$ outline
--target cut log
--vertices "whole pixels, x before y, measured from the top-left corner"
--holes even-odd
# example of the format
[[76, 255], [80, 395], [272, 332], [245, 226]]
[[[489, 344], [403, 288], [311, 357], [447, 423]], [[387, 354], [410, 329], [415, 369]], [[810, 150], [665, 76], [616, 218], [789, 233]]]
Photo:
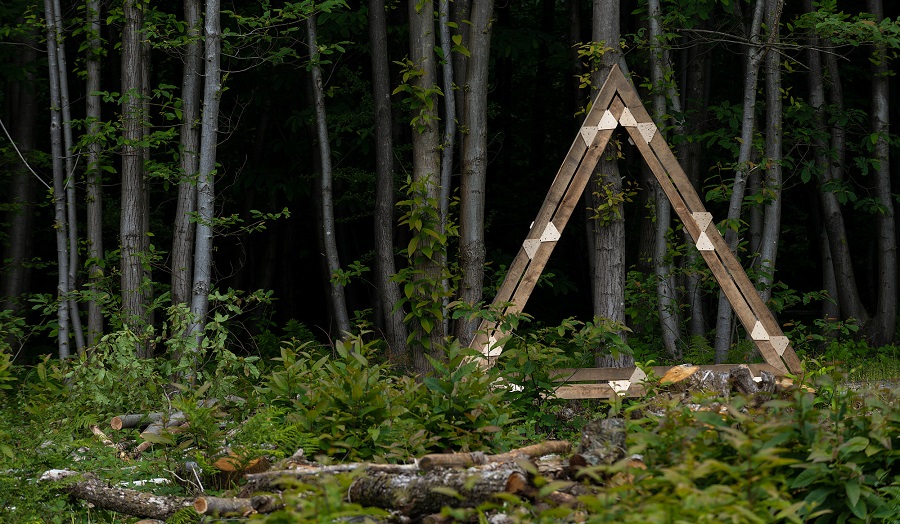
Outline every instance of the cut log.
[[194, 499], [186, 497], [160, 496], [145, 492], [122, 488], [112, 487], [91, 473], [81, 473], [69, 470], [51, 470], [44, 473], [39, 479], [44, 482], [55, 482], [59, 484], [56, 488], [88, 502], [99, 508], [110, 510], [136, 517], [165, 520], [183, 508], [192, 507]]
[[528, 475], [517, 465], [503, 464], [490, 464], [476, 468], [462, 469], [436, 469], [420, 475], [413, 473], [393, 474], [382, 472], [369, 472], [354, 480], [349, 490], [349, 501], [365, 506], [396, 510], [411, 518], [418, 518], [439, 512], [443, 506], [460, 507], [474, 507], [495, 499], [495, 495], [506, 491], [510, 484], [518, 487], [521, 480]]
[[442, 467], [467, 467], [492, 463], [512, 462], [524, 458], [535, 458], [547, 455], [568, 453], [571, 449], [571, 444], [566, 441], [547, 441], [542, 443], [512, 450], [506, 453], [494, 455], [488, 455], [479, 452], [426, 455], [418, 460], [419, 468], [425, 471]]
[[331, 476], [339, 474], [357, 472], [379, 472], [387, 474], [414, 474], [420, 470], [416, 464], [386, 464], [352, 463], [348, 464], [320, 466], [299, 465], [295, 468], [282, 470], [276, 470], [244, 475], [248, 482], [240, 491], [239, 497], [248, 497], [255, 493], [263, 492], [299, 482], [312, 482], [324, 476]]
[[610, 465], [624, 458], [626, 454], [626, 436], [624, 419], [618, 418], [609, 418], [607, 419], [595, 419], [586, 425], [582, 434], [582, 438], [576, 453], [570, 458], [570, 464], [574, 470], [580, 467], [603, 465]]
[[193, 503], [194, 509], [200, 514], [222, 517], [246, 517], [254, 513], [270, 513], [283, 508], [284, 504], [281, 497], [273, 495], [262, 495], [249, 498], [224, 498], [207, 496], [199, 497]]

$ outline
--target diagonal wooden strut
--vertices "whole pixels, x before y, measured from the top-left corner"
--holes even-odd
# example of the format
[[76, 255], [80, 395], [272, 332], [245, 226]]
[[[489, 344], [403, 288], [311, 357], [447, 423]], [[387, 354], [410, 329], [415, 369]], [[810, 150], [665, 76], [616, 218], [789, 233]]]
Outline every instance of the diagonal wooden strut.
[[[491, 306], [502, 315], [518, 313], [523, 309], [531, 293], [616, 127], [623, 126], [647, 163], [722, 289], [740, 321], [751, 337], [768, 364], [782, 372], [801, 373], [800, 361], [742, 267], [714, 225], [699, 196], [647, 112], [633, 87], [615, 65], [598, 94], [556, 176], [522, 246], [516, 256]], [[495, 322], [484, 321], [470, 346], [482, 351], [489, 366], [502, 349], [500, 342], [506, 335]]]

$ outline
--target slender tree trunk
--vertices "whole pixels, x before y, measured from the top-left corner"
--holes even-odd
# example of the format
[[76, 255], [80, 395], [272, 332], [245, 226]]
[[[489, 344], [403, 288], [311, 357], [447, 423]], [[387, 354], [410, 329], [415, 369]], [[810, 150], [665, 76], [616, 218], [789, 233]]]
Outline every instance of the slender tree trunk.
[[[753, 134], [755, 130], [755, 116], [756, 94], [760, 65], [764, 57], [766, 48], [761, 45], [760, 37], [765, 9], [765, 1], [759, 1], [756, 5], [748, 33], [750, 46], [748, 47], [744, 80], [743, 111], [740, 149], [727, 217], [729, 225], [726, 230], [725, 239], [729, 248], [736, 252], [738, 241], [738, 234], [733, 225], [740, 220], [747, 179], [753, 152]], [[729, 301], [720, 291], [715, 340], [715, 358], [717, 363], [725, 362], [732, 340], [732, 310]]]
[[220, 5], [219, 0], [206, 0], [205, 5], [204, 40], [204, 53], [205, 69], [198, 172], [197, 201], [197, 217], [191, 306], [192, 322], [189, 334], [201, 337], [209, 309], [209, 296], [212, 286], [213, 229], [215, 197], [215, 184], [219, 110], [221, 89], [221, 76]]
[[102, 194], [101, 153], [99, 140], [101, 113], [101, 99], [99, 93], [101, 86], [101, 64], [102, 50], [100, 37], [101, 23], [100, 0], [87, 0], [87, 21], [89, 28], [88, 48], [86, 52], [86, 116], [88, 123], [88, 132], [92, 139], [88, 146], [86, 176], [87, 223], [88, 271], [91, 293], [88, 299], [88, 326], [86, 340], [87, 346], [95, 346], [103, 335], [104, 323], [101, 305], [98, 299], [103, 273], [99, 263], [104, 257], [102, 234], [103, 199]]
[[[844, 133], [836, 127], [829, 129], [826, 117], [824, 78], [819, 48], [820, 44], [818, 37], [812, 37], [808, 54], [809, 60], [809, 102], [814, 110], [813, 124], [817, 131], [813, 151], [814, 157], [820, 174], [819, 194], [823, 214], [822, 219], [828, 239], [839, 307], [842, 316], [846, 318], [854, 318], [864, 325], [868, 324], [869, 316], [862, 303], [859, 295], [841, 207], [836, 195], [826, 189], [828, 183], [843, 179], [842, 162], [842, 151], [844, 144]], [[838, 103], [842, 107], [842, 91], [836, 63], [831, 75], [832, 87], [831, 91], [832, 103]], [[825, 138], [831, 131], [831, 149], [839, 156], [833, 161], [829, 160], [829, 147]], [[813, 9], [812, 0], [805, 0], [805, 7], [808, 12]]]
[[[424, 185], [426, 201], [422, 206], [437, 206], [440, 198], [440, 161], [437, 106], [432, 95], [426, 95], [432, 98], [432, 103], [421, 109], [413, 126], [413, 181]], [[410, 21], [410, 59], [420, 74], [411, 79], [413, 89], [419, 92], [433, 91], [435, 85], [436, 71], [434, 49], [435, 45], [433, 13], [434, 9], [432, 0], [408, 0], [408, 10]], [[430, 333], [426, 333], [423, 326], [416, 326], [418, 343], [411, 347], [413, 368], [417, 373], [424, 374], [430, 370], [430, 365], [424, 355], [426, 350], [439, 357], [438, 348], [443, 342], [443, 315], [430, 319], [432, 326]], [[436, 289], [442, 286], [442, 269], [444, 262], [443, 254], [436, 250], [432, 256], [420, 255], [414, 272], [421, 276], [423, 287]], [[424, 296], [415, 297], [417, 301], [435, 300], [433, 291]], [[425, 210], [426, 217], [431, 213]]]
[[63, 25], [59, 0], [53, 0], [54, 18], [53, 24], [57, 31], [56, 46], [56, 57], [59, 74], [59, 89], [62, 121], [63, 143], [65, 158], [65, 183], [67, 226], [68, 272], [66, 293], [73, 338], [79, 354], [83, 352], [85, 345], [78, 304], [73, 295], [77, 280], [77, 270], [79, 263], [78, 251], [75, 185], [75, 169], [73, 157], [74, 150], [71, 126], [71, 115], [65, 43], [62, 33]]
[[[22, 294], [27, 290], [30, 277], [30, 270], [27, 263], [31, 255], [32, 249], [34, 203], [35, 197], [35, 180], [24, 162], [17, 162], [13, 169], [10, 200], [10, 207], [6, 220], [9, 225], [8, 245], [3, 258], [8, 268], [2, 279], [2, 289], [0, 293], [0, 310], [11, 310], [15, 315], [23, 310]], [[28, 160], [35, 146], [36, 106], [36, 85], [34, 75], [26, 66], [37, 60], [36, 44], [32, 38], [23, 39], [22, 53], [16, 57], [16, 64], [25, 73], [21, 80], [9, 84], [7, 93], [11, 103], [11, 139], [23, 157]]]
[[58, 270], [58, 286], [57, 290], [58, 304], [57, 314], [58, 318], [58, 354], [61, 361], [70, 357], [70, 310], [68, 306], [68, 292], [70, 288], [68, 265], [69, 261], [68, 252], [67, 218], [66, 207], [63, 136], [62, 129], [60, 82], [57, 55], [57, 47], [58, 29], [55, 24], [56, 19], [52, 0], [45, 0], [45, 9], [47, 25], [47, 45], [50, 85], [50, 97], [51, 115], [50, 124], [51, 146], [51, 159], [53, 170], [53, 196], [55, 211], [55, 221]]
[[[782, 108], [781, 57], [774, 51], [767, 54], [765, 60], [766, 94], [766, 154], [764, 191], [768, 202], [765, 206], [759, 249], [760, 257], [760, 268], [757, 287], [764, 302], [769, 302], [773, 286], [781, 224], [782, 186], [782, 146], [783, 132], [782, 128], [783, 114]], [[768, 0], [766, 23], [769, 31], [768, 46], [777, 45], [779, 41], [780, 16], [784, 0]]]
[[384, 0], [369, 0], [369, 32], [370, 36], [373, 78], [372, 86], [375, 110], [376, 162], [376, 173], [375, 232], [375, 274], [379, 300], [384, 313], [384, 327], [388, 345], [388, 357], [393, 362], [405, 362], [407, 354], [406, 331], [403, 311], [395, 306], [400, 303], [401, 295], [398, 283], [390, 279], [396, 272], [395, 266], [393, 230], [394, 226], [394, 168], [392, 131], [391, 94], [388, 65], [387, 36]]
[[[880, 206], [880, 211], [876, 216], [877, 247], [878, 251], [877, 310], [866, 332], [874, 346], [882, 346], [893, 341], [896, 327], [897, 299], [897, 246], [894, 216], [894, 201], [891, 190], [889, 130], [890, 113], [889, 90], [889, 79], [893, 73], [889, 66], [889, 55], [884, 43], [876, 43], [871, 61], [873, 70], [872, 91], [872, 131], [877, 137], [874, 154], [878, 164], [874, 171], [875, 179], [875, 197]], [[868, 9], [876, 18], [876, 22], [880, 23], [884, 18], [882, 0], [867, 0]]]
[[[470, 29], [470, 48], [471, 56], [468, 60], [465, 124], [468, 130], [463, 142], [463, 170], [461, 190], [460, 231], [460, 261], [462, 276], [460, 284], [460, 300], [468, 304], [475, 304], [481, 301], [484, 275], [485, 251], [484, 239], [485, 193], [487, 174], [487, 105], [489, 57], [493, 10], [493, 0], [474, 0], [472, 7], [472, 23]], [[464, 347], [472, 341], [477, 322], [460, 319], [457, 325], [456, 337]]]
[[[665, 349], [673, 358], [680, 359], [681, 353], [678, 343], [680, 339], [680, 322], [671, 262], [667, 242], [667, 236], [671, 222], [671, 205], [668, 198], [659, 183], [654, 183], [656, 212], [653, 259], [654, 271], [657, 281], [657, 297], [661, 331]], [[667, 112], [667, 93], [663, 86], [665, 81], [665, 70], [669, 65], [666, 52], [663, 48], [663, 35], [659, 0], [648, 0], [651, 49], [651, 79], [653, 86], [653, 115], [660, 132], [665, 128], [665, 116]], [[677, 93], [672, 92], [672, 98], [678, 104]]]
[[[317, 136], [319, 148], [321, 171], [321, 181], [322, 233], [329, 276], [334, 275], [341, 267], [337, 248], [332, 191], [332, 173], [331, 152], [327, 124], [321, 69], [319, 63], [319, 56], [316, 29], [316, 16], [312, 15], [306, 20], [307, 30], [307, 40], [311, 55], [310, 59], [312, 63], [311, 71], [312, 77]], [[350, 332], [350, 325], [344, 293], [344, 285], [331, 277], [330, 287], [331, 303], [339, 338], [346, 338]]]
[[[703, 133], [708, 111], [707, 106], [706, 88], [708, 83], [707, 71], [709, 67], [710, 55], [708, 44], [698, 43], [688, 50], [685, 87], [685, 134], [696, 138]], [[688, 246], [684, 264], [686, 270], [685, 285], [687, 302], [690, 307], [690, 317], [688, 321], [688, 334], [692, 337], [703, 337], [706, 333], [706, 322], [703, 295], [701, 285], [702, 267], [706, 267], [692, 241], [688, 232], [683, 232]], [[699, 191], [701, 174], [705, 170], [701, 167], [703, 150], [701, 141], [695, 139], [680, 145], [678, 149], [679, 160], [694, 188]]]
[[[141, 338], [150, 322], [145, 290], [147, 273], [144, 267], [146, 253], [143, 248], [148, 233], [149, 214], [145, 176], [143, 137], [144, 117], [141, 98], [143, 61], [144, 57], [141, 40], [141, 31], [143, 23], [141, 0], [125, 0], [123, 9], [124, 19], [122, 38], [122, 125], [123, 129], [120, 231], [121, 241], [121, 284], [124, 323]], [[152, 349], [146, 344], [140, 343], [136, 349], [138, 358], [152, 358]]]
[[[447, 232], [449, 216], [449, 208], [452, 185], [451, 179], [454, 165], [454, 155], [456, 143], [457, 118], [454, 67], [455, 58], [451, 43], [450, 11], [451, 7], [449, 0], [439, 0], [439, 28], [440, 41], [443, 57], [442, 65], [444, 104], [444, 128], [442, 142], [442, 150], [440, 184], [440, 226], [442, 235]], [[449, 319], [448, 308], [450, 295], [449, 280], [445, 277], [442, 282], [444, 290], [442, 301], [444, 314], [443, 320], [445, 333], [449, 332]]]
[[171, 281], [171, 295], [173, 304], [190, 304], [191, 298], [194, 241], [195, 237], [195, 224], [192, 219], [196, 210], [200, 137], [199, 119], [202, 82], [203, 54], [201, 30], [202, 24], [201, 16], [202, 6], [200, 0], [184, 0], [184, 19], [189, 40], [185, 47], [184, 64], [182, 80], [182, 121], [180, 127], [180, 161], [181, 179], [179, 184], [173, 235]]
[[[612, 214], [603, 218], [604, 224], [594, 221], [590, 223], [589, 233], [594, 235], [593, 243], [596, 261], [593, 267], [592, 285], [594, 300], [594, 316], [625, 324], [625, 263], [624, 259], [625, 245], [624, 214], [623, 204], [615, 204]], [[593, 0], [592, 40], [596, 42], [602, 41], [611, 49], [604, 54], [599, 68], [592, 74], [593, 96], [604, 82], [612, 66], [620, 62], [619, 39], [620, 0]], [[602, 194], [622, 194], [622, 178], [619, 171], [616, 146], [610, 143], [598, 163], [590, 184], [594, 209], [600, 208]], [[623, 354], [616, 360], [599, 347], [595, 359], [597, 367], [624, 366], [634, 365], [633, 356]]]

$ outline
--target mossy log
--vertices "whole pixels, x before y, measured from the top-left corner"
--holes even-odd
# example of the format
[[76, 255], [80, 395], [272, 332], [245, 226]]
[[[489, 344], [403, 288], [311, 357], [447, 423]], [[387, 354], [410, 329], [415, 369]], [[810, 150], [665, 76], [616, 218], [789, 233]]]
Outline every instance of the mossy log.
[[99, 508], [110, 510], [137, 517], [165, 520], [183, 508], [192, 507], [195, 498], [189, 497], [163, 496], [154, 495], [150, 493], [112, 486], [91, 473], [81, 473], [69, 470], [49, 470], [41, 476], [40, 481], [59, 483], [59, 489], [88, 502]]

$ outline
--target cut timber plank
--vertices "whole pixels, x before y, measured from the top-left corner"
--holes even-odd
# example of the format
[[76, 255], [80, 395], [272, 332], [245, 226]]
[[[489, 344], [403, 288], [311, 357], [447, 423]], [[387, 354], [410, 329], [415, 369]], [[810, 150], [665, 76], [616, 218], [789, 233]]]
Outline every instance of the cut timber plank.
[[[625, 367], [623, 368], [565, 368], [551, 371], [551, 379], [557, 381], [575, 382], [625, 380], [630, 379], [636, 367]], [[700, 370], [721, 371], [728, 371], [738, 366], [747, 366], [754, 376], [759, 376], [762, 371], [767, 371], [777, 377], [784, 376], [778, 369], [768, 363], [756, 363], [752, 364], [726, 364], [697, 366]], [[678, 366], [651, 366], [654, 375], [661, 377], [671, 369]]]

